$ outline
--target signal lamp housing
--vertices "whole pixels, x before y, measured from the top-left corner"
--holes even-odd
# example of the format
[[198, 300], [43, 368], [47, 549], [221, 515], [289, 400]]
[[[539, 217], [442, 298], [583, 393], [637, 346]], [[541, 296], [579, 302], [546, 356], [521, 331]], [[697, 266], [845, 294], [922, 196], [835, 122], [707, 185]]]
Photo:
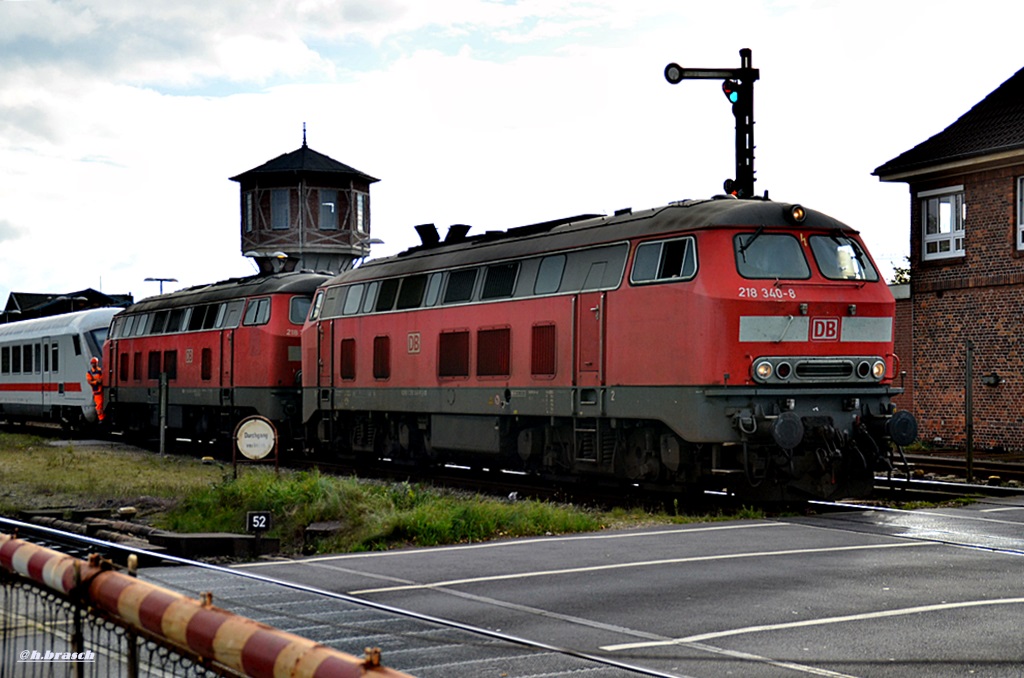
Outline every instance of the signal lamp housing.
[[803, 222], [807, 216], [805, 208], [798, 204], [793, 204], [786, 207], [784, 213], [786, 220], [795, 225]]

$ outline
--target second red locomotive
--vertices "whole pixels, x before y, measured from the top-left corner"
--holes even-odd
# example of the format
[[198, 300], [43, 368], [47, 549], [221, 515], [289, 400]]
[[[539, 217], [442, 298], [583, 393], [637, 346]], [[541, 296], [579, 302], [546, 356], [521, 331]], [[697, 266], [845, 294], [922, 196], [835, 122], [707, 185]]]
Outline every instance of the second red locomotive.
[[[149, 298], [132, 305], [114, 319], [105, 349], [108, 390], [106, 409], [116, 428], [139, 437], [154, 438], [159, 433], [161, 401], [166, 403], [166, 428], [171, 435], [202, 440], [230, 437], [236, 424], [245, 416], [259, 414], [273, 421], [285, 439], [300, 440], [299, 419], [300, 402], [301, 330], [315, 289], [330, 276], [312, 273], [279, 273], [224, 281]], [[166, 392], [161, 398], [161, 375], [166, 375]]]
[[675, 488], [724, 487], [746, 497], [778, 500], [861, 495], [870, 492], [875, 468], [885, 468], [894, 447], [910, 443], [917, 434], [913, 416], [894, 409], [893, 299], [855, 231], [835, 219], [798, 205], [726, 197], [688, 201], [634, 214], [627, 210], [610, 217], [583, 217], [466, 237], [466, 227], [452, 227], [443, 242], [431, 225], [419, 228], [424, 245], [338, 275], [317, 292], [302, 338], [303, 410], [311, 445], [347, 457], [449, 460], [492, 468], [531, 470], [559, 476], [596, 477]]

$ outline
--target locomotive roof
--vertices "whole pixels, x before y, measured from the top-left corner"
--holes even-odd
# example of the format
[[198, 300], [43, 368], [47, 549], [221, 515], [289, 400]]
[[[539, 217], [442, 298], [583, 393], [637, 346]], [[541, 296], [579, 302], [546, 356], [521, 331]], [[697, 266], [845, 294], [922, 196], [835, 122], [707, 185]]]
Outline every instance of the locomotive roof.
[[[421, 271], [470, 265], [620, 241], [631, 238], [655, 236], [660, 234], [719, 228], [797, 229], [786, 217], [791, 204], [759, 199], [736, 199], [727, 195], [712, 199], [680, 201], [664, 206], [636, 212], [624, 210], [611, 216], [587, 215], [465, 237], [452, 240], [452, 235], [437, 244], [417, 246], [391, 257], [371, 260], [351, 271], [342, 274], [337, 278], [348, 282]], [[798, 225], [801, 230], [838, 230], [855, 233], [851, 227], [821, 212], [805, 208], [806, 218]]]
[[320, 285], [330, 279], [330, 275], [308, 272], [289, 272], [266, 275], [258, 275], [242, 278], [233, 278], [205, 285], [201, 285], [161, 295], [146, 298], [127, 308], [126, 312], [143, 312], [161, 309], [215, 302], [239, 298], [278, 293], [310, 294]]

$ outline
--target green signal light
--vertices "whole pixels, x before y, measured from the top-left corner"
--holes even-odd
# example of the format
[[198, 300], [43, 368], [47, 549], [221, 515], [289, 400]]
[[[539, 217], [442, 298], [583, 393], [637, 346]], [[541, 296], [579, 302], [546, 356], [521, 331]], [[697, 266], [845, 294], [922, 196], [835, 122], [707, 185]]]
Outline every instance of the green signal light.
[[736, 104], [739, 99], [739, 84], [733, 80], [725, 80], [722, 86], [723, 92], [731, 103]]

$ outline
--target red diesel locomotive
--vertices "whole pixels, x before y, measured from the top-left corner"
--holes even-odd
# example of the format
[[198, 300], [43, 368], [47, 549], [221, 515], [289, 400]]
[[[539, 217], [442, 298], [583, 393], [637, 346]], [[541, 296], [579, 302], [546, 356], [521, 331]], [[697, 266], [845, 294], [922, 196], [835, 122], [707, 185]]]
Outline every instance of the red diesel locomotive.
[[680, 489], [727, 488], [745, 497], [774, 500], [863, 495], [870, 492], [874, 470], [886, 467], [895, 449], [916, 438], [915, 418], [894, 408], [893, 299], [855, 230], [828, 216], [797, 205], [724, 197], [686, 201], [642, 212], [622, 211], [610, 217], [587, 216], [467, 237], [468, 226], [453, 226], [442, 242], [432, 225], [418, 227], [423, 244], [393, 257], [372, 261], [329, 280], [316, 294], [302, 337], [303, 418], [307, 424], [307, 442], [327, 453], [352, 458], [398, 458], [540, 472], [558, 477], [603, 477], [635, 485]]
[[299, 422], [300, 402], [301, 330], [315, 289], [330, 276], [311, 273], [280, 273], [228, 280], [149, 298], [132, 305], [114, 318], [106, 348], [107, 401], [105, 410], [114, 428], [139, 437], [156, 438], [160, 425], [161, 375], [166, 375], [166, 429], [169, 435], [201, 440], [230, 437], [236, 424], [247, 415], [259, 414], [273, 421], [284, 438], [300, 440]]

